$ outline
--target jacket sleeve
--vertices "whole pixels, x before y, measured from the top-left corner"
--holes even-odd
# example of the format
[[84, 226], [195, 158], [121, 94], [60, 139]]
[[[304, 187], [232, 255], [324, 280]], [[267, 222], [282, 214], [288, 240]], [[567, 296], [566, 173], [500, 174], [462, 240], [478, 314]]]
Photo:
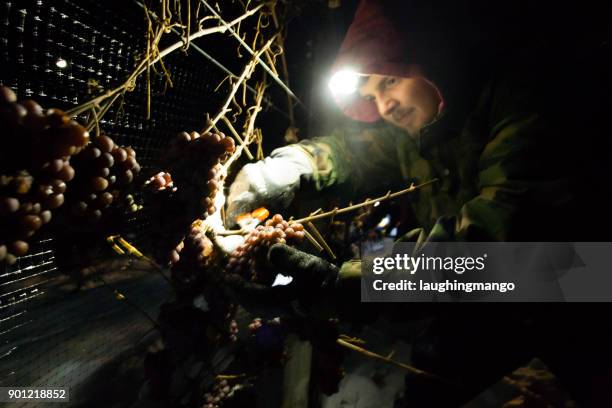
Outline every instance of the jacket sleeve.
[[403, 177], [397, 158], [396, 141], [401, 136], [398, 131], [386, 126], [369, 129], [356, 129], [348, 128], [336, 130], [329, 135], [302, 141], [296, 146], [306, 152], [312, 161], [312, 165], [315, 170], [314, 175], [315, 186], [318, 191], [335, 186], [346, 188], [349, 195], [365, 194], [390, 188], [401, 184]]
[[577, 153], [572, 152], [571, 136], [540, 103], [537, 87], [523, 92], [523, 87], [509, 80], [500, 83], [486, 93], [488, 100], [479, 106], [487, 112], [478, 112], [479, 117], [487, 119], [482, 134], [471, 137], [484, 137], [486, 141], [478, 159], [476, 196], [466, 201], [455, 218], [454, 228], [448, 217], [439, 221], [430, 233], [428, 240], [505, 241], [519, 241], [560, 239], [563, 209], [576, 197], [571, 187], [576, 185], [575, 172], [571, 170]]

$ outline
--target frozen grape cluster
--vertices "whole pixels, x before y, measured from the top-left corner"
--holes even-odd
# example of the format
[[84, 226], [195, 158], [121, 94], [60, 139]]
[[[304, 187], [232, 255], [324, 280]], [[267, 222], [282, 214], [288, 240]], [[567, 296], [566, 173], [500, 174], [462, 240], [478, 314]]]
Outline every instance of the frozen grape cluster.
[[156, 257], [163, 262], [178, 263], [181, 242], [191, 234], [190, 227], [195, 220], [202, 219], [215, 213], [218, 209], [215, 205], [215, 198], [218, 192], [222, 190], [225, 174], [222, 164], [235, 150], [234, 140], [221, 133], [206, 133], [201, 135], [196, 132], [182, 132], [174, 138], [169, 147], [164, 170], [151, 177], [146, 184], [154, 195], [151, 200], [154, 214], [156, 239], [160, 244], [156, 251]]
[[44, 109], [34, 101], [28, 100], [18, 103], [15, 93], [10, 88], [0, 87], [0, 125], [2, 129], [2, 148], [0, 152], [0, 262], [14, 263], [17, 257], [27, 254], [29, 247], [29, 240], [41, 227], [51, 221], [52, 212], [64, 204], [67, 185], [75, 176], [75, 171], [71, 164], [71, 157], [82, 151], [89, 141], [89, 135], [86, 129], [59, 109]]
[[121, 193], [134, 179], [141, 169], [140, 165], [136, 159], [136, 152], [130, 147], [120, 147], [108, 135], [101, 135], [96, 138], [77, 155], [73, 159], [76, 175], [67, 196], [72, 214], [79, 217], [85, 216], [92, 221], [98, 221], [102, 216], [104, 210], [120, 197]]
[[303, 224], [293, 222], [289, 222], [283, 219], [282, 215], [276, 214], [262, 225], [258, 226], [245, 237], [244, 243], [231, 253], [225, 268], [226, 272], [238, 274], [255, 282], [271, 285], [276, 275], [276, 273], [268, 268], [266, 258], [269, 247], [278, 243], [296, 244], [302, 241], [305, 235]]

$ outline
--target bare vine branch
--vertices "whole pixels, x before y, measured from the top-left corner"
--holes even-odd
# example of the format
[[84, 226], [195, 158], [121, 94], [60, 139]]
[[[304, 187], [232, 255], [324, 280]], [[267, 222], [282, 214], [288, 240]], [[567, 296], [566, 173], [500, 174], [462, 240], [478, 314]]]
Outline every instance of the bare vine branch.
[[[204, 36], [216, 33], [224, 33], [233, 26], [256, 13], [267, 5], [263, 3], [246, 12], [230, 22], [215, 27], [203, 28], [196, 32], [166, 48], [162, 51], [153, 53], [151, 50], [156, 47], [161, 39], [163, 34], [170, 30], [175, 25], [169, 24], [166, 17], [162, 15], [162, 20], [154, 38], [147, 54], [123, 83], [117, 87], [107, 91], [100, 95], [80, 105], [75, 107], [67, 112], [70, 116], [75, 116], [80, 114], [100, 105], [101, 103], [118, 94], [134, 89], [136, 79], [153, 65], [160, 61], [165, 57], [183, 46], [187, 43]], [[102, 115], [98, 115], [98, 120], [101, 119]]]
[[291, 220], [291, 222], [300, 223], [304, 223], [313, 221], [324, 218], [336, 216], [335, 215], [353, 211], [360, 208], [373, 205], [374, 203], [383, 201], [394, 198], [401, 195], [412, 192], [418, 189], [434, 183], [438, 181], [438, 178], [416, 185], [412, 184], [409, 188], [392, 193], [389, 191], [386, 195], [372, 199], [366, 199], [364, 202], [346, 207], [340, 209], [336, 208], [330, 211], [295, 220]]

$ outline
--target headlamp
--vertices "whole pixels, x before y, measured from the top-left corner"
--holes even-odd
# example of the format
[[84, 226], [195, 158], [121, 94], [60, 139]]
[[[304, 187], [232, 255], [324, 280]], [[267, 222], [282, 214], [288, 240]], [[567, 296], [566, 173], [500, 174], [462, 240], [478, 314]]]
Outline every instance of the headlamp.
[[359, 74], [352, 70], [340, 70], [333, 74], [328, 84], [331, 91], [334, 95], [342, 96], [349, 95], [355, 92], [357, 89], [359, 81]]

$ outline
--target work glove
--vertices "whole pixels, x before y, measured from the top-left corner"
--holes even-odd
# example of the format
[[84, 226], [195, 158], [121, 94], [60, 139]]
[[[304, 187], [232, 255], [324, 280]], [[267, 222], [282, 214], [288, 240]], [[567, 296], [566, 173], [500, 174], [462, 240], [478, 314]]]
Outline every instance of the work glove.
[[293, 280], [288, 286], [297, 291], [298, 295], [304, 293], [313, 293], [334, 287], [338, 278], [338, 267], [321, 258], [299, 250], [284, 244], [275, 244], [270, 249], [268, 253], [268, 259], [271, 267], [276, 269], [280, 273], [286, 276], [290, 276]]
[[301, 180], [311, 180], [314, 173], [314, 166], [306, 152], [297, 145], [293, 145], [274, 150], [271, 155], [263, 160], [245, 165], [238, 174], [230, 187], [228, 198], [227, 220], [231, 223], [235, 222], [237, 216], [262, 206], [271, 206], [285, 208], [289, 206], [300, 186]]
[[253, 282], [237, 274], [232, 274], [224, 273], [222, 281], [223, 287], [228, 295], [254, 316], [256, 316], [267, 319], [283, 316], [289, 316], [294, 314], [293, 308], [291, 303], [296, 296], [292, 288], [284, 286], [269, 286]]
[[265, 317], [272, 317], [296, 314], [307, 314], [309, 308], [318, 298], [321, 293], [331, 291], [335, 286], [338, 276], [338, 267], [320, 258], [283, 244], [274, 244], [268, 252], [269, 267], [282, 275], [291, 277], [292, 281], [288, 284], [283, 286], [268, 286], [252, 282], [236, 274], [228, 274], [224, 275], [223, 281], [230, 295], [236, 299], [245, 309], [258, 316]]

